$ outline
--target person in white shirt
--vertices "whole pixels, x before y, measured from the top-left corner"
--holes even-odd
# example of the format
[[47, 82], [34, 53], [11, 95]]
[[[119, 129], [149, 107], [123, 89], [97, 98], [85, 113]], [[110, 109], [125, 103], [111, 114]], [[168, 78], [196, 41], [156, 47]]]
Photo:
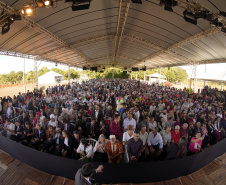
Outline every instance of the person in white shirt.
[[134, 130], [133, 132], [134, 129], [132, 125], [128, 125], [127, 130], [128, 131], [124, 132], [122, 141], [124, 146], [125, 145], [126, 145], [128, 141], [128, 140], [134, 137]]
[[160, 114], [160, 118], [161, 116], [164, 120], [164, 122], [167, 122], [167, 111], [165, 110]]
[[152, 114], [156, 107], [154, 102], [153, 104], [152, 102], [152, 104], [149, 108], [151, 114]]
[[160, 133], [162, 137], [163, 141], [164, 148], [167, 147], [171, 146], [170, 145], [171, 139], [171, 126], [169, 126], [165, 129], [167, 130], [162, 130]]
[[4, 129], [2, 132], [2, 134], [8, 138], [10, 138], [13, 133], [15, 129], [15, 125], [8, 120], [6, 120], [6, 122], [3, 129]]
[[149, 124], [149, 131], [152, 131], [153, 128], [157, 127], [157, 124], [155, 120], [154, 121], [154, 117], [151, 117]]
[[81, 154], [81, 158], [79, 160], [87, 161], [91, 161], [91, 157], [93, 156], [93, 149], [92, 145], [88, 143], [88, 141], [84, 138], [82, 139], [81, 139], [79, 147], [77, 149], [77, 153]]
[[140, 113], [138, 106], [135, 106], [135, 109], [133, 115], [134, 113], [134, 117], [136, 121], [136, 125], [137, 124], [139, 123]]
[[150, 151], [151, 157], [152, 157], [156, 158], [160, 156], [163, 148], [163, 143], [162, 136], [157, 132], [157, 128], [154, 128], [149, 134], [147, 142], [150, 149]]
[[128, 125], [132, 125], [135, 130], [136, 128], [136, 123], [135, 119], [132, 118], [132, 114], [133, 113], [129, 112], [127, 117], [128, 118], [124, 119], [123, 123], [124, 131], [126, 131], [126, 130], [128, 126]]
[[148, 157], [149, 152], [147, 142], [148, 137], [148, 133], [146, 131], [146, 127], [147, 126], [143, 125], [142, 124], [140, 134], [140, 138], [143, 142], [142, 154], [142, 158], [144, 155], [145, 159], [147, 155]]
[[183, 104], [181, 109], [185, 111], [186, 114], [189, 108], [189, 103], [188, 105], [187, 101], [185, 101], [184, 104]]
[[13, 112], [12, 109], [12, 103], [9, 103], [9, 105], [7, 109], [7, 117], [10, 118], [11, 117]]
[[56, 122], [54, 114], [51, 114], [50, 117], [50, 122], [49, 120], [48, 125], [50, 125], [54, 127], [55, 129], [57, 125], [57, 120]]
[[93, 156], [95, 162], [106, 162], [108, 161], [108, 157], [106, 152], [105, 151], [105, 147], [108, 142], [109, 142], [108, 138], [107, 140], [103, 134], [102, 133], [99, 137], [98, 142], [96, 142], [96, 143], [93, 150], [94, 154], [94, 158]]

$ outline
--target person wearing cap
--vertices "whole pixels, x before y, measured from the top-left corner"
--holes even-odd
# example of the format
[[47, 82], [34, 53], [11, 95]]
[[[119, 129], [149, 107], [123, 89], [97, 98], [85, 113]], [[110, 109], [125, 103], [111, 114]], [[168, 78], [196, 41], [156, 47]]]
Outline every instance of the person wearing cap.
[[95, 170], [93, 164], [89, 163], [86, 164], [84, 164], [77, 172], [75, 176], [75, 185], [93, 185], [95, 184], [95, 180], [92, 178], [91, 177], [96, 173], [102, 173], [104, 168], [103, 165], [98, 166], [97, 170], [96, 168]]
[[135, 130], [134, 134], [133, 132], [133, 138], [129, 139], [127, 143], [127, 150], [129, 158], [130, 161], [133, 162], [137, 162], [139, 158], [141, 155], [141, 154], [143, 147], [143, 142], [140, 138], [140, 132], [138, 130]]
[[108, 157], [108, 163], [112, 163], [116, 162], [117, 163], [121, 163], [123, 158], [122, 156], [123, 152], [123, 148], [121, 142], [116, 139], [115, 135], [110, 135], [110, 141], [106, 144], [105, 151], [107, 153]]
[[55, 129], [57, 125], [57, 121], [55, 121], [55, 117], [54, 114], [51, 114], [50, 117], [50, 122], [49, 120], [48, 125], [50, 125], [54, 127]]
[[128, 125], [127, 127], [127, 131], [123, 133], [123, 141], [122, 139], [123, 145], [127, 145], [128, 140], [129, 140], [134, 137], [134, 130], [133, 132], [134, 129], [132, 125]]

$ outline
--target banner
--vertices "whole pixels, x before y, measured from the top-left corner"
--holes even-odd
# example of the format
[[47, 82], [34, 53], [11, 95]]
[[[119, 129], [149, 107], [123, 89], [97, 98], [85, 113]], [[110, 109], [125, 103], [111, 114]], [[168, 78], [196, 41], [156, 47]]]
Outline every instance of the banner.
[[[226, 152], [226, 139], [225, 139], [208, 149], [200, 153], [180, 159], [171, 160], [167, 161], [151, 162], [144, 162], [128, 164], [123, 163], [119, 164], [97, 163], [92, 163], [96, 167], [101, 164], [104, 166], [104, 173], [97, 174], [93, 177], [97, 182], [102, 183], [115, 183], [113, 184], [122, 183], [145, 183], [161, 181], [167, 180], [190, 174], [202, 168], [213, 161], [216, 158], [222, 155]], [[22, 145], [6, 138], [0, 135], [0, 149], [23, 163], [27, 164], [39, 170], [53, 175], [60, 176], [70, 179], [74, 180], [75, 175], [77, 171], [85, 162], [56, 156], [38, 151]]]

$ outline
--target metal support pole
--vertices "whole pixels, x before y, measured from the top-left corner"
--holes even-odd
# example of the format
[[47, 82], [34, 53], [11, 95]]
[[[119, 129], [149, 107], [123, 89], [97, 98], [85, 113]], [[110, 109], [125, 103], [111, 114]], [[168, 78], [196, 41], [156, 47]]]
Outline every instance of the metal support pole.
[[84, 70], [82, 70], [82, 78], [84, 78]]
[[137, 71], [136, 73], [136, 81], [137, 79]]
[[25, 57], [24, 59], [24, 64], [23, 73], [23, 77], [24, 89], [24, 93], [26, 93], [26, 89], [25, 76]]
[[144, 71], [144, 82], [146, 82], [146, 71]]
[[68, 84], [70, 84], [70, 66], [68, 66]]
[[[204, 79], [204, 89], [206, 85], [206, 81]], [[205, 75], [206, 73], [206, 63], [205, 65]]]
[[112, 79], [114, 79], [114, 69], [112, 69]]
[[38, 71], [37, 60], [34, 60], [34, 88], [37, 89], [38, 89]]
[[194, 78], [193, 89], [194, 93], [198, 92], [197, 91], [197, 77], [196, 79], [197, 71], [197, 67], [196, 63], [193, 67], [193, 80]]
[[161, 71], [161, 67], [159, 67], [159, 76], [158, 81], [159, 79], [159, 86], [160, 84], [160, 79]]
[[131, 72], [131, 81], [132, 79], [132, 70]]
[[223, 81], [221, 84], [221, 91], [223, 91]]

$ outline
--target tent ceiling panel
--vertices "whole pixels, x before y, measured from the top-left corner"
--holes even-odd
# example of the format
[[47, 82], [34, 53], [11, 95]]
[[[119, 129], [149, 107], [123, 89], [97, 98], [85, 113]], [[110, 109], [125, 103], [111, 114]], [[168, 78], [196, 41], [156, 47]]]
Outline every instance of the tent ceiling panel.
[[[164, 11], [164, 7], [159, 7], [160, 0], [144, 0], [142, 5], [132, 3], [130, 0], [123, 0], [120, 6], [120, 0], [92, 0], [90, 9], [81, 11], [72, 11], [71, 4], [66, 3], [62, 0], [57, 2], [56, 8], [42, 8], [36, 9], [35, 14], [30, 17], [23, 17], [23, 21], [16, 21], [12, 24], [9, 32], [0, 36], [0, 50], [15, 52], [34, 55], [37, 59], [57, 62], [80, 67], [87, 65], [95, 66], [104, 62], [117, 65], [138, 66], [142, 67], [144, 60], [146, 66], [151, 68], [163, 66], [175, 66], [198, 63], [225, 62], [226, 56], [226, 38], [224, 34], [218, 30], [209, 31], [209, 22], [205, 20], [198, 20], [198, 25], [194, 25], [185, 21], [183, 17], [183, 3], [176, 7], [173, 7], [173, 12]], [[207, 0], [195, 0], [203, 6], [208, 8], [215, 13], [222, 11], [226, 11], [226, 0], [211, 1], [214, 5]], [[33, 2], [33, 0], [0, 0], [0, 7], [4, 8], [6, 12], [12, 13], [14, 8], [25, 2]], [[5, 6], [4, 3], [10, 6], [10, 7]], [[186, 0], [179, 0], [181, 1], [186, 2]], [[223, 21], [226, 21], [225, 17]]]

